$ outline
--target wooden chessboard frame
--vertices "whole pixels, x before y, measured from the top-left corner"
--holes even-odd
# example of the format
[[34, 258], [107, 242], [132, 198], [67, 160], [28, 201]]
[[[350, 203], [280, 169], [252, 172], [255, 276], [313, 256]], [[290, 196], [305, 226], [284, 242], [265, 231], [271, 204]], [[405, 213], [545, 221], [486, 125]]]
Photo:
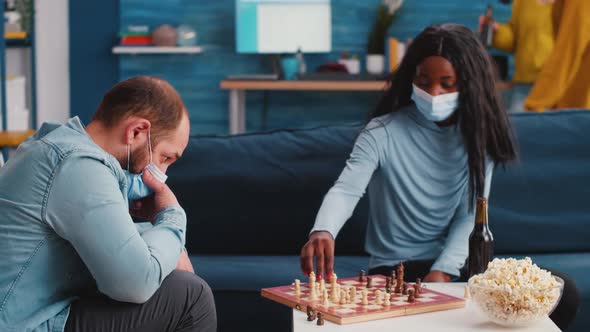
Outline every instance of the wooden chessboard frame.
[[[380, 310], [375, 312], [357, 313], [349, 315], [343, 315], [329, 309], [339, 306], [336, 304], [332, 304], [326, 309], [323, 305], [320, 300], [312, 301], [302, 297], [297, 297], [285, 294], [285, 289], [293, 285], [261, 289], [261, 296], [276, 302], [304, 312], [306, 312], [307, 306], [311, 306], [317, 312], [321, 312], [324, 319], [340, 325], [356, 323], [389, 318], [439, 311], [461, 308], [465, 307], [466, 301], [462, 298], [456, 297], [429, 289], [425, 286], [423, 294], [431, 294], [444, 297], [444, 301], [438, 301], [432, 304], [418, 301], [406, 305], [402, 307], [392, 305], [388, 307], [383, 306]], [[378, 289], [385, 293], [385, 288], [384, 288], [386, 277], [381, 275], [371, 275], [374, 287], [371, 288], [371, 293]], [[350, 284], [351, 281], [357, 281], [357, 290], [362, 286], [362, 282], [358, 282], [358, 278], [346, 278], [337, 280], [339, 284], [344, 283]], [[301, 287], [308, 287], [308, 283], [301, 283]], [[326, 283], [326, 288], [329, 288], [329, 283]]]

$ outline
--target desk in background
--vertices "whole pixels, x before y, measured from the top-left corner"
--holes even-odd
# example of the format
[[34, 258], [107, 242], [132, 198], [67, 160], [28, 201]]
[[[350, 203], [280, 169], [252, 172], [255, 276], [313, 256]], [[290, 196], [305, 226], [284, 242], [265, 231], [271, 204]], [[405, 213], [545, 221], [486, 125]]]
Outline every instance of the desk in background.
[[275, 80], [271, 81], [251, 80], [225, 80], [220, 83], [220, 89], [229, 90], [229, 134], [240, 134], [246, 132], [246, 91], [251, 90], [268, 91], [272, 90], [295, 91], [384, 91], [387, 81], [279, 81]]

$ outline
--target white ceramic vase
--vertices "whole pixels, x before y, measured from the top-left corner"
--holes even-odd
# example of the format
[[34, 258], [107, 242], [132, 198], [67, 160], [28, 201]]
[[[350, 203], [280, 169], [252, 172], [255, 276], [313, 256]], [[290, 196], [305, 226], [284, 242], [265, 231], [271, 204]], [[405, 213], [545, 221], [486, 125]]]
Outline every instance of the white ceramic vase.
[[381, 54], [368, 54], [366, 57], [366, 68], [368, 73], [376, 75], [381, 74], [384, 72], [385, 66], [385, 56]]

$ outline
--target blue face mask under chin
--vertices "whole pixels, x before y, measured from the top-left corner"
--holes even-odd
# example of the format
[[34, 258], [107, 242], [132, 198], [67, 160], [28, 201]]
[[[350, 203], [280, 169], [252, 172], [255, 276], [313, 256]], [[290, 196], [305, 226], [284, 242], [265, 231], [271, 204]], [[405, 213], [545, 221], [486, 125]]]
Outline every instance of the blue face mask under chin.
[[153, 194], [153, 190], [146, 184], [144, 182], [142, 177], [143, 173], [146, 169], [159, 181], [163, 183], [167, 180], [167, 177], [153, 162], [152, 150], [150, 133], [148, 133], [148, 144], [150, 156], [150, 163], [146, 166], [142, 172], [138, 174], [132, 173], [129, 171], [130, 161], [130, 145], [127, 145], [128, 159], [127, 168], [124, 172], [126, 176], [128, 185], [128, 189], [127, 196], [129, 201], [132, 201], [144, 198], [152, 194]]

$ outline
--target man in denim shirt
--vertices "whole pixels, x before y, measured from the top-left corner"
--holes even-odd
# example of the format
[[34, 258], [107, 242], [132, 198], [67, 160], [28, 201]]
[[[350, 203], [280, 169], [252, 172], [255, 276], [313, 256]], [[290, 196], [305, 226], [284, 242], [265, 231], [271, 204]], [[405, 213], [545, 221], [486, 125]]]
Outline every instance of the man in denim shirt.
[[[105, 95], [91, 123], [85, 128], [76, 116], [63, 125], [44, 124], [35, 135], [22, 144], [11, 159], [0, 170], [0, 327], [1, 331], [215, 331], [216, 315], [212, 293], [207, 284], [192, 272], [192, 267], [184, 250], [186, 223], [186, 214], [164, 181], [167, 168], [179, 158], [187, 145], [190, 130], [188, 114], [179, 94], [165, 81], [148, 77], [137, 77], [119, 83]], [[130, 211], [134, 216], [152, 222], [148, 227], [139, 227], [133, 222]]]

